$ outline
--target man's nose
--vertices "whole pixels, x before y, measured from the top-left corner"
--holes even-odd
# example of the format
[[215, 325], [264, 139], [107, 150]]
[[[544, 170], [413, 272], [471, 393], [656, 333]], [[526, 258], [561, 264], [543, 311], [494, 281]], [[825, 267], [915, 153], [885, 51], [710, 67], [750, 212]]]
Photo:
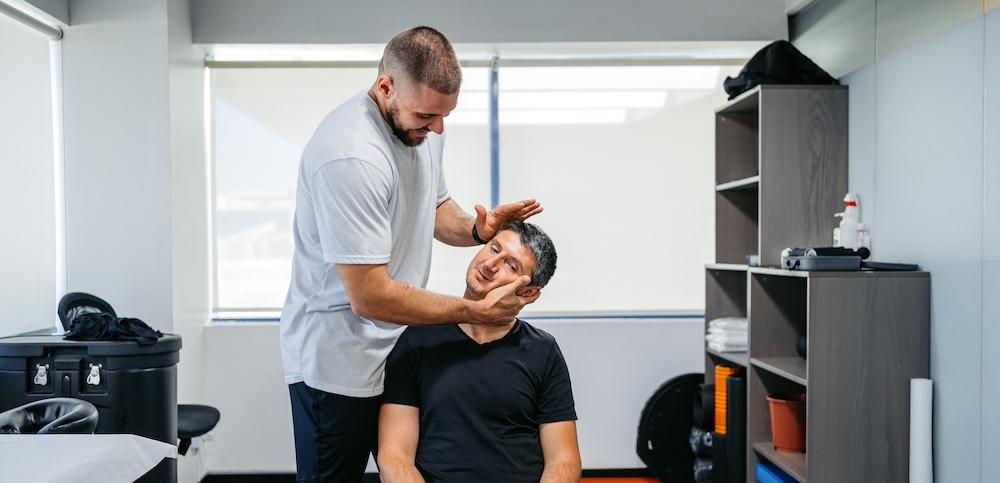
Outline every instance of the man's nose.
[[439, 135], [443, 133], [444, 129], [444, 121], [442, 117], [437, 117], [430, 122], [427, 128]]
[[499, 266], [503, 258], [498, 254], [497, 254], [486, 261], [486, 266], [491, 272], [495, 273], [499, 270]]

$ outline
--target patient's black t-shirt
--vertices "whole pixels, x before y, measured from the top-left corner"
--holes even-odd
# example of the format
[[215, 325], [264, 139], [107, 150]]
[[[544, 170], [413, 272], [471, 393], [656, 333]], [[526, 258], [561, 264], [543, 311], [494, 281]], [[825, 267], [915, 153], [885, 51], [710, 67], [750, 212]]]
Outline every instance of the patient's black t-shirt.
[[419, 407], [420, 413], [420, 434], [415, 465], [428, 482], [538, 482], [543, 471], [543, 460], [539, 435], [539, 424], [576, 419], [569, 374], [559, 347], [551, 335], [518, 319], [510, 332], [500, 339], [480, 345], [455, 325], [422, 328], [412, 327], [404, 331], [388, 359], [383, 402]]

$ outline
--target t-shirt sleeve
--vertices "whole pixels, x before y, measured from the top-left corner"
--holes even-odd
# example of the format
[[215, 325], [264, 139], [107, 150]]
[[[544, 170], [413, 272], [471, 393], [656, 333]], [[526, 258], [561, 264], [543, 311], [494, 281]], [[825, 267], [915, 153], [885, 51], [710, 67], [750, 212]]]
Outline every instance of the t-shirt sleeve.
[[390, 181], [386, 175], [372, 164], [359, 159], [338, 159], [326, 163], [315, 171], [310, 179], [310, 189], [324, 261], [328, 263], [351, 264], [388, 264], [391, 252], [391, 226], [389, 214]]
[[443, 170], [439, 170], [437, 178], [437, 201], [436, 205], [439, 206], [443, 203], [451, 198], [451, 196], [447, 188]]
[[419, 376], [420, 360], [419, 347], [411, 344], [412, 330], [408, 328], [402, 334], [388, 357], [386, 364], [383, 398], [383, 403], [399, 404], [416, 407], [420, 407], [420, 380]]
[[[436, 165], [437, 174], [435, 179], [437, 200], [436, 205], [439, 206], [444, 202], [451, 198], [451, 196], [448, 190], [445, 178], [441, 153], [443, 151], [443, 147], [439, 152]], [[444, 143], [443, 134], [441, 143]]]
[[553, 347], [548, 357], [545, 377], [542, 384], [539, 400], [538, 424], [566, 421], [577, 420], [569, 373], [566, 363], [557, 343], [553, 342]]

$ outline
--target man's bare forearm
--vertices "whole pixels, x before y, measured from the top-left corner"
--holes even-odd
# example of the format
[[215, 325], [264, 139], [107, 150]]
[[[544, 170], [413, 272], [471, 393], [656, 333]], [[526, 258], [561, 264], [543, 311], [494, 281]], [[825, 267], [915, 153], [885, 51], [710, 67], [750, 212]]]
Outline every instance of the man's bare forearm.
[[581, 466], [578, 461], [564, 461], [551, 463], [546, 462], [540, 483], [574, 483], [580, 481], [581, 473]]
[[530, 283], [530, 277], [522, 276], [517, 281], [495, 288], [482, 299], [474, 301], [438, 294], [391, 278], [386, 265], [363, 265], [337, 264], [336, 269], [344, 283], [352, 310], [361, 317], [404, 325], [436, 325], [466, 323], [504, 324], [513, 321], [523, 306], [536, 300], [539, 293], [529, 296], [519, 296], [516, 291]]
[[437, 209], [435, 217], [435, 238], [443, 243], [453, 246], [462, 247], [479, 245], [472, 237], [472, 228], [475, 223], [476, 219], [460, 208], [454, 200], [449, 199], [440, 205]]
[[355, 297], [351, 296], [352, 309], [362, 317], [404, 325], [422, 326], [452, 324], [467, 322], [478, 322], [478, 318], [472, 307], [474, 302], [436, 293], [388, 278], [382, 287], [371, 290], [366, 290], [366, 294]]
[[390, 459], [387, 461], [379, 461], [379, 477], [382, 483], [424, 483], [424, 479], [417, 469], [414, 464]]

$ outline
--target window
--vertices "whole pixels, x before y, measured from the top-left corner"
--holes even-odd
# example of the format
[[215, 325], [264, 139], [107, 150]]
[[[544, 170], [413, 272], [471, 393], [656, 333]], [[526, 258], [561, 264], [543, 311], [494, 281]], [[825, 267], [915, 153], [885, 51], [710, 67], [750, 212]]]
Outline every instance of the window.
[[723, 77], [737, 69], [715, 66], [557, 66], [507, 67], [499, 70], [500, 172], [501, 200], [536, 197], [546, 210], [534, 220], [553, 237], [559, 257], [557, 273], [532, 310], [611, 312], [701, 310], [704, 305], [703, 265], [712, 261], [714, 250], [713, 231], [714, 109], [725, 100], [721, 87]]
[[0, 323], [0, 337], [53, 326], [55, 314], [54, 307], [57, 288], [57, 241], [51, 76], [50, 69], [50, 40], [44, 35], [0, 13], [0, 63], [5, 74], [0, 79], [0, 157], [3, 161], [5, 172], [15, 177], [16, 182], [8, 182], [0, 192], [0, 215], [4, 223], [4, 232], [0, 239], [0, 273], [7, 275], [0, 282], [0, 305], [6, 312]]
[[[328, 67], [324, 68], [215, 68], [211, 70], [212, 117], [215, 200], [215, 306], [220, 313], [267, 312], [271, 315], [280, 310], [289, 285], [293, 247], [291, 228], [294, 210], [297, 169], [301, 152], [322, 118], [347, 98], [372, 84], [377, 74], [376, 67]], [[474, 203], [489, 204], [489, 142], [487, 101], [488, 68], [466, 68], [459, 106], [448, 119], [447, 141], [444, 156], [446, 177], [452, 197], [470, 212]], [[464, 270], [475, 248], [456, 248], [436, 244], [433, 255], [435, 264], [427, 288], [443, 293], [461, 295], [464, 289]]]
[[[597, 66], [560, 65], [538, 66], [503, 66], [499, 67], [499, 197], [502, 203], [532, 197], [539, 199], [547, 211], [533, 220], [552, 235], [560, 255], [559, 271], [532, 311], [609, 311], [613, 312], [702, 310], [703, 288], [691, 281], [702, 278], [702, 265], [712, 260], [713, 109], [725, 100], [720, 80], [738, 69], [730, 66], [609, 65]], [[210, 69], [215, 197], [215, 307], [222, 316], [261, 311], [273, 316], [280, 310], [289, 282], [292, 251], [291, 229], [299, 154], [321, 119], [347, 97], [371, 85], [377, 73], [373, 67], [219, 67]], [[467, 67], [458, 107], [446, 121], [445, 173], [452, 196], [470, 214], [475, 203], [489, 205], [491, 190], [489, 67]], [[436, 243], [428, 290], [461, 296], [465, 270], [477, 248], [455, 248]]]

